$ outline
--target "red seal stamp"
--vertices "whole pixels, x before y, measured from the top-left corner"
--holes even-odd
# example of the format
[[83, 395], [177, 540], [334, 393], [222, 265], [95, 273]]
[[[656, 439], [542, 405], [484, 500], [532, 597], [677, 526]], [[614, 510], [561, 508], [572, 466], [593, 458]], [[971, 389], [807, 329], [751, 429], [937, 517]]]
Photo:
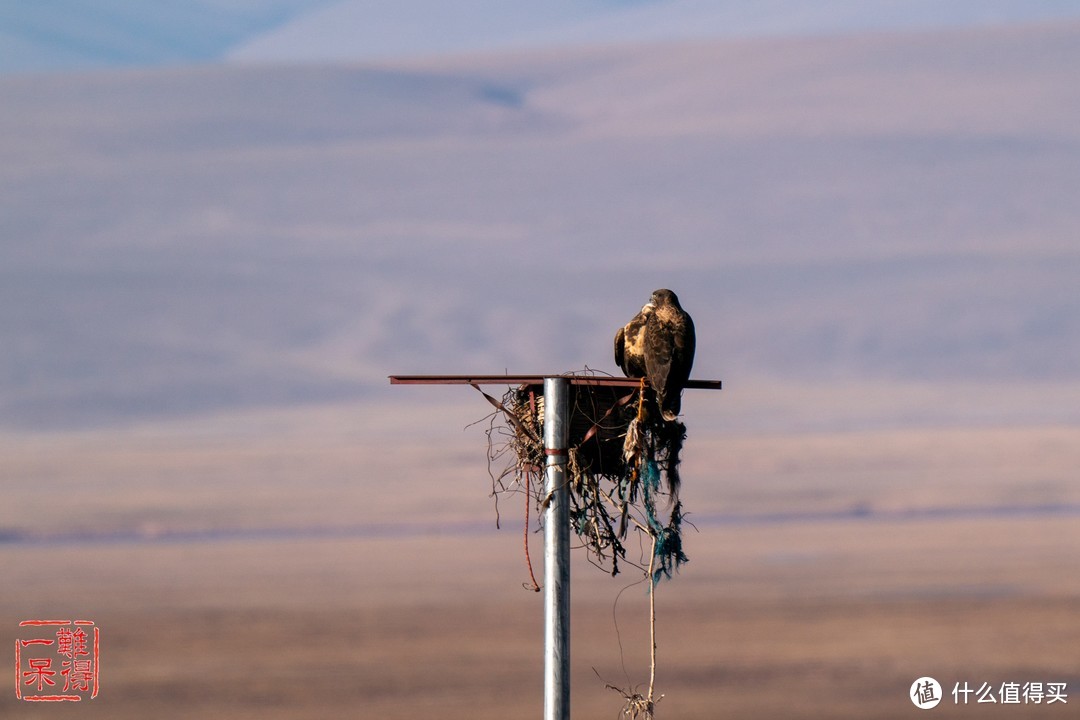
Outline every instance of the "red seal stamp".
[[25, 701], [77, 701], [96, 698], [99, 688], [100, 631], [94, 622], [86, 620], [25, 620], [20, 623], [20, 636], [15, 642], [16, 697]]

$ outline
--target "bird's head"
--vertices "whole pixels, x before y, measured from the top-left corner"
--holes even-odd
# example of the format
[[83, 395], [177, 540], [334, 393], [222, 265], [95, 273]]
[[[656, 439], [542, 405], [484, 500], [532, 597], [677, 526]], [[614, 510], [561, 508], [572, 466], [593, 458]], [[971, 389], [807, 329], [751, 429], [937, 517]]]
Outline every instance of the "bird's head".
[[676, 307], [681, 307], [678, 298], [674, 292], [668, 289], [658, 289], [652, 293], [650, 300], [648, 304], [654, 307], [669, 305]]

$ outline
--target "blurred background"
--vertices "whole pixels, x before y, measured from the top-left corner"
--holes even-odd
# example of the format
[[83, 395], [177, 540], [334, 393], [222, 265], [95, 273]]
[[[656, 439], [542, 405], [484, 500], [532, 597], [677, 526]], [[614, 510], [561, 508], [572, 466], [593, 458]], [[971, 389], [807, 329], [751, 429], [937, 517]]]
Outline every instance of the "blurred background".
[[[79, 708], [88, 717], [508, 717], [542, 713], [542, 606], [526, 583], [523, 503], [490, 498], [486, 401], [469, 387], [389, 387], [388, 374], [616, 372], [610, 339], [659, 286], [673, 288], [697, 323], [696, 379], [723, 379], [723, 392], [686, 392], [683, 491], [689, 564], [658, 590], [658, 717], [907, 717], [911, 682], [932, 675], [945, 689], [939, 715], [970, 713], [950, 692], [957, 684], [1066, 683], [1071, 703], [995, 705], [1001, 717], [1063, 717], [1080, 698], [1080, 476], [1080, 2], [1073, 0], [895, 1], [563, 0], [535, 3], [488, 0], [194, 0], [155, 2], [51, 0], [0, 5], [0, 625], [8, 648], [22, 620], [80, 616], [101, 628], [101, 694]], [[633, 572], [613, 578], [574, 557], [574, 711], [614, 718], [623, 699], [604, 685], [638, 690], [648, 679], [648, 598]], [[45, 717], [52, 710], [18, 700], [11, 688], [0, 693], [0, 717]], [[541, 535], [528, 528], [538, 573]]]

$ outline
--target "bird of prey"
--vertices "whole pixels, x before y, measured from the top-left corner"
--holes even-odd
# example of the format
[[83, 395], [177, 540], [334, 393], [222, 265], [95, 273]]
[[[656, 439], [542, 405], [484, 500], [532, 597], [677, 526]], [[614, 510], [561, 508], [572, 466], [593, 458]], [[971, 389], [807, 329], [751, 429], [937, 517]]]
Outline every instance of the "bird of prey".
[[675, 420], [680, 410], [682, 389], [689, 378], [694, 358], [695, 344], [695, 331], [692, 319], [682, 308], [675, 293], [666, 288], [654, 291], [650, 299], [627, 325], [617, 331], [614, 341], [615, 360], [627, 377], [635, 378], [646, 377], [655, 394], [663, 418], [669, 422]]

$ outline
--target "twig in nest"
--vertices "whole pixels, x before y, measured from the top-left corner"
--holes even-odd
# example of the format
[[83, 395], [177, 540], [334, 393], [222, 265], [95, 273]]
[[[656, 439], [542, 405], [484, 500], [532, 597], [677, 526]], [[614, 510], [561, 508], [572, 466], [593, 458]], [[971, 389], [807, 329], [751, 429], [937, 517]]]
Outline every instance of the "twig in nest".
[[531, 583], [531, 587], [523, 583], [523, 587], [531, 590], [535, 592], [540, 592], [541, 588], [536, 580], [529, 551], [529, 528], [531, 520], [531, 503], [532, 499], [529, 482], [531, 473], [527, 470], [524, 474], [525, 478], [525, 511], [524, 534], [524, 550], [526, 562]]
[[661, 695], [654, 699], [649, 695], [645, 695], [618, 687], [606, 682], [605, 688], [618, 692], [623, 697], [625, 702], [619, 714], [620, 717], [624, 717], [630, 720], [655, 720], [655, 707], [665, 696]]
[[656, 534], [652, 532], [652, 546], [648, 571], [649, 593], [650, 627], [650, 675], [647, 698], [648, 708], [648, 718], [652, 718], [652, 712], [655, 680], [656, 658], [656, 652], [657, 648], [655, 630], [656, 613], [655, 604], [655, 592], [657, 585], [657, 578], [655, 572], [656, 550], [658, 539]]
[[624, 705], [619, 713], [619, 717], [631, 720], [653, 720], [655, 715], [655, 706], [664, 696], [662, 695], [654, 701], [636, 691], [622, 688], [613, 684], [606, 682], [594, 667], [593, 671], [601, 681], [605, 683], [605, 688], [619, 693], [624, 699]]
[[658, 537], [643, 527], [639, 526], [642, 532], [648, 532], [652, 540], [651, 556], [649, 566], [645, 573], [645, 581], [649, 582], [650, 672], [648, 687], [644, 695], [635, 689], [625, 689], [609, 683], [605, 683], [606, 688], [619, 692], [623, 697], [625, 702], [619, 716], [633, 720], [654, 720], [656, 705], [665, 695], [655, 696], [656, 644], [656, 622], [655, 592], [658, 580], [655, 574], [656, 550]]
[[622, 689], [609, 684], [605, 687], [616, 691], [623, 695], [625, 703], [620, 713], [620, 717], [625, 717], [631, 720], [652, 720], [655, 716], [655, 704], [664, 697], [662, 695], [654, 701], [642, 696], [638, 693], [628, 693]]

